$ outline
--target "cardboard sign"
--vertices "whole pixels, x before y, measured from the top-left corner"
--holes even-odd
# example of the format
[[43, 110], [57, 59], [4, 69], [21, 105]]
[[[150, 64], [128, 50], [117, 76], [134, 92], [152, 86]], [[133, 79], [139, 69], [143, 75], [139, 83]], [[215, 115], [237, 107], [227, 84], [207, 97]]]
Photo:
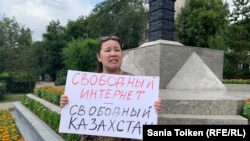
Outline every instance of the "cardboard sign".
[[120, 75], [105, 74], [68, 70], [64, 95], [68, 95], [69, 103], [62, 108], [59, 130], [60, 133], [71, 133], [89, 135], [118, 137], [127, 138], [142, 139], [142, 129], [144, 124], [150, 125], [153, 124], [157, 124], [157, 114], [154, 108], [154, 102], [158, 99], [159, 93], [159, 76], [142, 76]]

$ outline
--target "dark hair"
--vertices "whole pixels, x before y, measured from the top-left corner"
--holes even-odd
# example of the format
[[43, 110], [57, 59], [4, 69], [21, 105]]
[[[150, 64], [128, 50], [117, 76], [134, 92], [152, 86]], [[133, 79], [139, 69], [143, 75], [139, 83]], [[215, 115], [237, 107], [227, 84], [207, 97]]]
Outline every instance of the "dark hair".
[[[118, 42], [121, 47], [121, 45], [120, 38], [117, 36], [104, 36], [99, 38], [99, 42], [97, 50], [97, 54], [101, 55], [100, 54], [101, 48], [103, 43], [109, 40], [113, 40]], [[103, 66], [102, 62], [99, 62], [98, 60], [97, 71], [99, 73], [103, 72]]]

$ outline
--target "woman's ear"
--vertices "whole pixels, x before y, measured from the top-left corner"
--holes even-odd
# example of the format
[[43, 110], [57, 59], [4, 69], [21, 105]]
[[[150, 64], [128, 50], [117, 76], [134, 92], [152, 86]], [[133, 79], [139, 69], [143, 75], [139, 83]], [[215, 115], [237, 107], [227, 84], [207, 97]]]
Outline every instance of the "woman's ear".
[[97, 53], [96, 56], [99, 62], [101, 62], [100, 54]]

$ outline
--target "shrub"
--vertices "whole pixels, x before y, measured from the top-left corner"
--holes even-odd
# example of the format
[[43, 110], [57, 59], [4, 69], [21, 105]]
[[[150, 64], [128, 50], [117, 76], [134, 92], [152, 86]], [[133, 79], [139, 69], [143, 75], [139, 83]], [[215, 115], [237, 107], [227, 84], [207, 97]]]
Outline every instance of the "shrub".
[[59, 106], [60, 100], [60, 95], [64, 94], [64, 89], [59, 87], [42, 87], [38, 88], [35, 88], [33, 91], [34, 95], [36, 95], [36, 96], [46, 100], [58, 106]]
[[64, 59], [64, 62], [66, 66], [66, 68], [73, 70], [77, 70], [92, 71], [97, 67], [96, 58], [96, 53], [98, 44], [98, 40], [90, 39], [81, 40], [83, 39], [76, 39], [78, 40], [73, 40], [66, 45], [68, 46], [64, 48], [62, 52], [62, 55]]
[[243, 100], [244, 102], [242, 114], [242, 116], [250, 120], [250, 100], [249, 99], [245, 99]]
[[248, 79], [224, 79], [221, 81], [225, 84], [250, 84], [250, 80]]
[[0, 81], [0, 101], [3, 97], [3, 94], [6, 93], [6, 83]]
[[32, 92], [33, 88], [35, 87], [36, 79], [29, 75], [25, 73], [5, 73], [7, 72], [0, 74], [0, 81], [5, 83], [6, 85], [6, 91], [10, 93], [27, 93]]
[[66, 83], [66, 76], [61, 76], [57, 78], [55, 82], [56, 87], [57, 86], [61, 85], [65, 85]]

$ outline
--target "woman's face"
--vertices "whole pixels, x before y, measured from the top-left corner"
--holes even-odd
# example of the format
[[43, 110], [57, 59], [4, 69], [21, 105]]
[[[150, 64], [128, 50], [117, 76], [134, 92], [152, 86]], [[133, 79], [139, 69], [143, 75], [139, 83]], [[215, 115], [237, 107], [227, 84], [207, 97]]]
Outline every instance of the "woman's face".
[[103, 42], [101, 46], [101, 49], [99, 54], [97, 54], [97, 58], [99, 62], [102, 62], [103, 66], [103, 73], [118, 73], [120, 72], [120, 68], [122, 63], [122, 52], [120, 44], [117, 41], [113, 40], [108, 40], [104, 42]]

